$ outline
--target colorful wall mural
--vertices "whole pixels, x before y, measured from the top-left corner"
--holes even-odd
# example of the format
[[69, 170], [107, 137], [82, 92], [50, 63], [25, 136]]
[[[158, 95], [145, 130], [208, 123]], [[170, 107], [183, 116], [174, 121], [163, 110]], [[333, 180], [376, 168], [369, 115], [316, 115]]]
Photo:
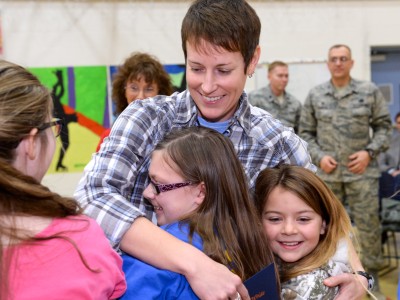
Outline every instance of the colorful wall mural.
[[[62, 118], [65, 125], [57, 142], [56, 152], [48, 173], [61, 172], [82, 172], [95, 150], [102, 132], [111, 126], [114, 120], [114, 104], [111, 98], [111, 86], [112, 76], [117, 70], [118, 66], [81, 66], [79, 67], [61, 67], [29, 68], [30, 71], [38, 77], [40, 81], [52, 91], [55, 117]], [[170, 75], [175, 88], [178, 92], [186, 89], [185, 70], [185, 65], [164, 65], [165, 68]]]

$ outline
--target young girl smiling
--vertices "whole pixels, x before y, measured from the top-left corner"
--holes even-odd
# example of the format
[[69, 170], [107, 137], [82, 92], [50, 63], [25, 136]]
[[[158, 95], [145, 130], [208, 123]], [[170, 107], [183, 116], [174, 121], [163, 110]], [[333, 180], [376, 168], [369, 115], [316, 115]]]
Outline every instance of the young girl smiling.
[[[269, 245], [274, 253], [279, 266], [283, 299], [333, 299], [338, 293], [338, 287], [331, 288], [326, 286], [323, 282], [326, 278], [340, 274], [353, 272], [353, 261], [356, 256], [350, 236], [354, 236], [352, 226], [347, 213], [341, 203], [319, 177], [312, 172], [302, 167], [281, 165], [275, 168], [263, 170], [259, 175], [256, 182], [256, 205], [260, 214]], [[367, 278], [372, 289], [373, 279], [363, 270], [354, 273]]]

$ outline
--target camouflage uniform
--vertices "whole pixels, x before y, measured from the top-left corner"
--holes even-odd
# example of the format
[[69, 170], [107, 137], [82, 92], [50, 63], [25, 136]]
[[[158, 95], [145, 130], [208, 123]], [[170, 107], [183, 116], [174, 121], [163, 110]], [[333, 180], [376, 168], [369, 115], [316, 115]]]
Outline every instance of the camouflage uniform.
[[284, 102], [281, 104], [271, 90], [270, 85], [267, 86], [249, 93], [249, 102], [254, 105], [265, 110], [271, 114], [275, 118], [280, 120], [285, 126], [292, 127], [296, 133], [298, 132], [299, 122], [301, 111], [301, 105], [300, 101], [290, 94], [286, 92], [284, 94]]
[[362, 252], [362, 262], [365, 268], [372, 270], [378, 269], [381, 263], [381, 235], [379, 218], [378, 183], [380, 172], [376, 158], [371, 160], [365, 172], [360, 175], [351, 173], [347, 168], [348, 158], [351, 154], [361, 150], [370, 149], [377, 153], [388, 149], [389, 135], [391, 131], [391, 120], [385, 100], [379, 90], [373, 83], [351, 79], [349, 85], [340, 91], [335, 90], [330, 81], [311, 89], [304, 104], [301, 116], [299, 134], [309, 145], [309, 150], [314, 164], [319, 165], [323, 156], [330, 155], [338, 162], [338, 167], [328, 175], [319, 168], [317, 173], [327, 184], [341, 201], [348, 203], [352, 218], [357, 228]]
[[[349, 264], [348, 247], [347, 241], [344, 238], [339, 241], [335, 255], [326, 263], [322, 266], [308, 273], [302, 274], [282, 283], [281, 288], [281, 296], [283, 300], [311, 300], [334, 299], [340, 289], [337, 287], [329, 288], [322, 282], [327, 278], [345, 273], [350, 273], [352, 270]], [[281, 262], [277, 259], [278, 264]]]
[[306, 274], [300, 275], [283, 283], [281, 287], [281, 297], [285, 300], [311, 300], [334, 299], [340, 289], [337, 287], [330, 288], [322, 282], [327, 278], [349, 272], [350, 268], [346, 265], [342, 263], [330, 260], [327, 264]]

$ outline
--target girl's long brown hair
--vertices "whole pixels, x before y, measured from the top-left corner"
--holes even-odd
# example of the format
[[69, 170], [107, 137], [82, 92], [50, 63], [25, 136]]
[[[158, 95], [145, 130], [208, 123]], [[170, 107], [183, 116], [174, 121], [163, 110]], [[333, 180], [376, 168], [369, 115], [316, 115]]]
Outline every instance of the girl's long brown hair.
[[250, 198], [249, 189], [244, 171], [230, 140], [212, 129], [197, 127], [193, 127], [170, 133], [163, 141], [156, 146], [155, 150], [165, 150], [166, 161], [172, 161], [171, 166], [186, 180], [196, 183], [204, 182], [206, 190], [204, 202], [197, 209], [181, 220], [189, 224], [191, 237], [195, 231], [200, 235], [203, 240], [204, 252], [215, 260], [229, 267], [244, 280], [251, 276], [273, 261], [273, 257], [262, 230], [262, 226], [256, 213], [254, 204]]
[[[16, 149], [21, 141], [27, 136], [33, 128], [38, 128], [45, 123], [52, 114], [52, 101], [49, 90], [42, 85], [37, 78], [24, 68], [4, 60], [0, 60], [0, 298], [6, 300], [8, 280], [7, 273], [12, 254], [3, 257], [4, 250], [12, 244], [23, 242], [32, 242], [44, 239], [27, 236], [26, 232], [22, 232], [16, 227], [15, 217], [21, 216], [58, 217], [74, 216], [80, 214], [82, 211], [75, 199], [63, 197], [51, 191], [35, 179], [20, 172], [12, 164], [15, 159]], [[40, 131], [36, 136], [46, 145], [47, 141], [45, 133]], [[61, 234], [46, 238], [45, 239], [66, 237]], [[75, 247], [80, 254], [79, 249]]]

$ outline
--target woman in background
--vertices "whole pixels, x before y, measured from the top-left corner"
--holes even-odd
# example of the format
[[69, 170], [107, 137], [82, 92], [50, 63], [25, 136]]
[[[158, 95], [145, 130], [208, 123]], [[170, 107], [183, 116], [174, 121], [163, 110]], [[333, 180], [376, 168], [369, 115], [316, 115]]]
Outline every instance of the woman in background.
[[[171, 95], [174, 90], [170, 77], [156, 57], [150, 55], [146, 53], [135, 52], [128, 57], [123, 64], [119, 67], [117, 73], [113, 76], [112, 91], [112, 98], [116, 106], [115, 116], [117, 116], [133, 101], [155, 96], [158, 95]], [[111, 127], [103, 132], [95, 152], [99, 150], [104, 138], [110, 134]]]

